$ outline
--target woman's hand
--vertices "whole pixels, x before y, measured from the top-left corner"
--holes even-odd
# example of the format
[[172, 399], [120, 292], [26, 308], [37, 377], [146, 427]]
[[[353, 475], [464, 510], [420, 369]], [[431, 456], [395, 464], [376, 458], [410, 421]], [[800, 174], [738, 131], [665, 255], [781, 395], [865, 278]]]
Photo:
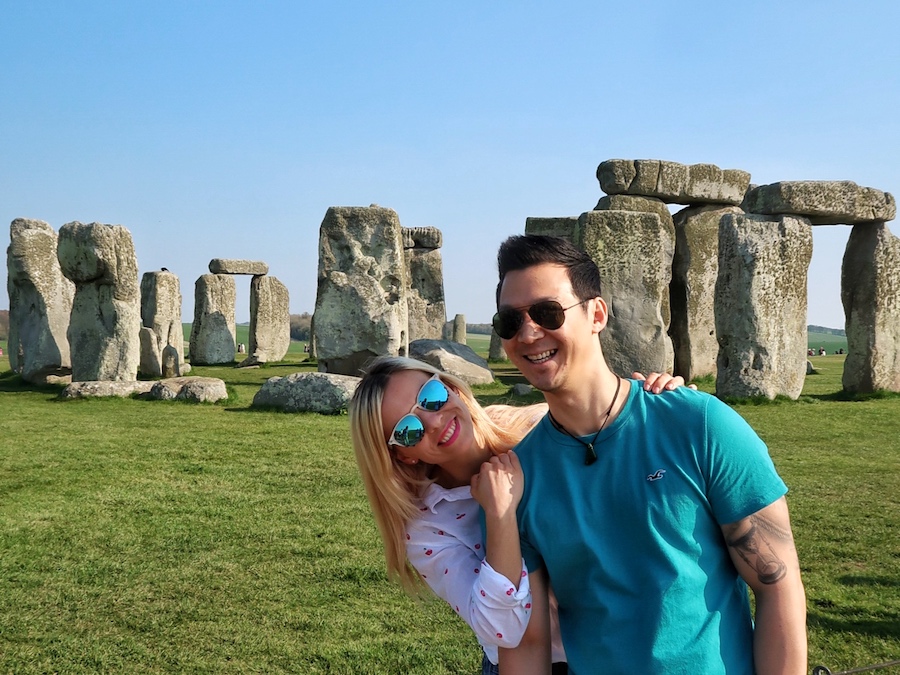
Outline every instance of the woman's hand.
[[[636, 371], [632, 373], [632, 378], [644, 382], [644, 387], [645, 391], [651, 391], [658, 394], [664, 390], [673, 390], [686, 385], [682, 376], [674, 376], [668, 373], [651, 373], [646, 377], [641, 373]], [[687, 387], [696, 390], [698, 386], [691, 384]]]
[[482, 465], [479, 472], [473, 476], [470, 483], [472, 496], [480, 504], [487, 518], [504, 519], [514, 515], [522, 496], [524, 487], [524, 476], [518, 459], [513, 450], [493, 457]]

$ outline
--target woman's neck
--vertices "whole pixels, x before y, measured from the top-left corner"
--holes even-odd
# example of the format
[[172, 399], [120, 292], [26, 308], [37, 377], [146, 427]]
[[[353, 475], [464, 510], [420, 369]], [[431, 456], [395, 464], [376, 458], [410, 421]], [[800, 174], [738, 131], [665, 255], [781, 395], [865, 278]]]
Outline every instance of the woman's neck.
[[442, 487], [449, 489], [469, 485], [473, 476], [478, 473], [482, 464], [490, 459], [493, 453], [486, 449], [479, 449], [473, 456], [464, 461], [446, 462], [442, 465], [435, 465], [432, 475], [435, 482]]

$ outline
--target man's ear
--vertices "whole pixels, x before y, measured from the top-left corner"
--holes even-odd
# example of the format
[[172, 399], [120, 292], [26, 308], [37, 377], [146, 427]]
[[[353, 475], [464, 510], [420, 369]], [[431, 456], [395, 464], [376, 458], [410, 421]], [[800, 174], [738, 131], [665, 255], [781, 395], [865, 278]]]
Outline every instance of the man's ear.
[[603, 298], [598, 296], [590, 301], [589, 305], [590, 309], [593, 313], [592, 319], [593, 323], [593, 332], [598, 334], [608, 325], [608, 308], [606, 303]]

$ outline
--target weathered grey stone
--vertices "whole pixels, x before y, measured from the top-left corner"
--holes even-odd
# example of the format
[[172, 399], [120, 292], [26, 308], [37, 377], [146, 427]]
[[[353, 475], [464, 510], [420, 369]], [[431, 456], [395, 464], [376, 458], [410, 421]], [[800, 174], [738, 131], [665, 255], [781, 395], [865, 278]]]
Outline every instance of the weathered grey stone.
[[716, 396], [723, 397], [785, 396], [795, 399], [799, 397], [804, 383], [807, 346], [807, 272], [812, 253], [812, 233], [809, 221], [799, 217], [726, 214], [721, 218], [719, 228], [719, 271], [716, 285], [715, 320], [719, 349], [717, 363]]
[[492, 328], [489, 350], [489, 361], [505, 361], [509, 359], [503, 347], [501, 339]]
[[671, 313], [670, 333], [674, 350], [675, 375], [681, 375], [687, 381], [696, 378], [716, 374], [719, 344], [716, 338], [714, 306], [715, 300], [715, 286], [718, 274], [719, 220], [724, 214], [742, 214], [738, 207], [705, 205], [683, 209], [674, 216], [675, 246], [670, 287]]
[[153, 386], [155, 382], [147, 381], [76, 381], [66, 386], [59, 395], [61, 399], [69, 399], [103, 397], [129, 397], [134, 394], [147, 394]]
[[210, 261], [209, 268], [211, 274], [252, 275], [264, 275], [268, 274], [268, 264], [262, 261], [255, 261], [235, 259], [227, 259], [215, 258]]
[[811, 361], [807, 360], [806, 363], [806, 373], [807, 375], [814, 374], [817, 372], [814, 367]]
[[744, 198], [750, 179], [749, 173], [739, 170], [723, 170], [712, 164], [685, 165], [661, 160], [633, 160], [613, 159], [602, 162], [597, 168], [597, 177], [603, 191], [609, 195], [626, 194], [660, 198], [663, 202], [685, 204], [714, 203], [739, 205]]
[[877, 390], [900, 391], [900, 240], [892, 234], [884, 222], [853, 226], [842, 262], [841, 293], [845, 316], [848, 353], [844, 366], [842, 381], [844, 389], [850, 392], [872, 392]]
[[149, 394], [149, 398], [157, 400], [180, 400], [198, 403], [213, 403], [227, 399], [228, 395], [224, 381], [218, 378], [200, 377], [178, 377], [158, 381], [152, 384]]
[[140, 350], [139, 373], [151, 377], [160, 377], [162, 374], [162, 358], [156, 334], [152, 328], [144, 326], [140, 328], [139, 334]]
[[182, 298], [179, 279], [174, 273], [164, 269], [145, 273], [141, 279], [141, 313], [142, 325], [153, 330], [156, 340], [157, 353], [161, 354], [169, 344], [176, 350], [178, 364], [184, 363], [184, 337], [182, 319]]
[[896, 217], [896, 202], [891, 194], [873, 188], [861, 187], [851, 181], [786, 181], [756, 187], [747, 193], [743, 208], [749, 212], [763, 214], [793, 214], [807, 217], [813, 225], [844, 224], [853, 224], [876, 221], [889, 221]]
[[436, 250], [442, 248], [442, 232], [437, 227], [417, 227], [415, 228], [402, 228], [402, 235], [404, 248], [409, 249], [415, 248], [417, 249]]
[[428, 363], [444, 372], [454, 375], [462, 379], [470, 385], [490, 383], [494, 381], [493, 374], [486, 360], [479, 356], [468, 346], [454, 341], [440, 340], [418, 340], [410, 343], [410, 356], [421, 361]]
[[184, 364], [179, 359], [179, 355], [175, 347], [170, 344], [164, 347], [161, 356], [161, 365], [162, 377], [167, 378], [181, 377]]
[[273, 377], [268, 379], [254, 397], [252, 407], [276, 408], [285, 412], [315, 412], [323, 414], [337, 414], [346, 409], [360, 378], [351, 376], [316, 372], [318, 373], [296, 373], [281, 377]]
[[62, 275], [57, 256], [57, 234], [49, 224], [39, 220], [17, 219], [10, 224], [10, 245], [7, 250], [9, 311], [8, 353], [11, 369], [19, 374], [26, 382], [41, 384], [71, 375], [71, 360], [68, 340], [66, 335], [72, 306], [74, 285]]
[[287, 287], [274, 276], [254, 276], [251, 281], [250, 300], [249, 354], [258, 364], [282, 360], [290, 347], [290, 322], [289, 295]]
[[453, 341], [462, 345], [467, 345], [467, 331], [465, 317], [463, 314], [456, 314], [453, 320], [452, 339]]
[[583, 239], [579, 246], [590, 255], [600, 270], [603, 297], [609, 309], [609, 320], [600, 337], [606, 359], [614, 372], [629, 376], [635, 370], [643, 372], [670, 372], [673, 364], [673, 352], [667, 331], [670, 319], [668, 291], [674, 247], [674, 232], [671, 225], [662, 223], [656, 214], [625, 211], [590, 211], [581, 215], [579, 226]]
[[236, 290], [233, 276], [221, 274], [208, 274], [199, 276], [195, 285], [195, 295], [194, 318], [190, 338], [190, 362], [195, 365], [218, 365], [232, 363], [236, 352], [235, 325], [235, 313]]
[[654, 213], [659, 216], [661, 223], [672, 223], [672, 215], [665, 202], [657, 198], [625, 194], [627, 195], [608, 195], [601, 198], [593, 210], [612, 210]]
[[446, 311], [443, 282], [442, 258], [439, 250], [442, 240], [440, 230], [432, 227], [422, 228], [402, 228], [405, 241], [405, 260], [409, 285], [407, 293], [408, 328], [408, 340], [441, 338], [443, 326], [446, 321]]
[[573, 244], [580, 241], [581, 236], [579, 230], [579, 218], [574, 216], [572, 217], [527, 217], [525, 225], [525, 235], [536, 235], [553, 236], [561, 238]]
[[530, 395], [534, 391], [534, 387], [530, 384], [518, 383], [511, 387], [511, 395], [518, 397], [522, 397]]
[[71, 352], [73, 381], [133, 381], [136, 377], [139, 364], [140, 293], [137, 274], [138, 268], [132, 237], [126, 228], [119, 225], [72, 222], [62, 226], [59, 233], [58, 258], [63, 274], [76, 285], [67, 335]]
[[393, 210], [374, 207], [330, 207], [320, 226], [318, 283], [313, 328], [313, 338], [320, 371], [356, 376], [370, 359], [380, 355], [406, 355], [408, 348], [408, 279], [399, 218]]

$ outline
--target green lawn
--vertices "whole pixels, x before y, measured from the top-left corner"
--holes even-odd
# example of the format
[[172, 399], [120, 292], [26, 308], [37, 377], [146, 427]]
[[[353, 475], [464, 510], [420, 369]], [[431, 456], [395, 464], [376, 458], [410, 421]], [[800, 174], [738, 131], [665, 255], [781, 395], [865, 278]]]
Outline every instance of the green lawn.
[[[470, 630], [439, 602], [414, 603], [386, 580], [379, 544], [350, 449], [346, 417], [250, 411], [252, 395], [266, 378], [315, 367], [294, 361], [253, 370], [197, 367], [194, 374], [225, 378], [234, 396], [227, 405], [199, 405], [133, 400], [56, 401], [54, 388], [25, 387], [10, 373], [5, 355], [0, 365], [0, 467], [0, 672], [401, 673], [476, 673], [480, 654]], [[893, 396], [854, 401], [837, 401], [843, 357], [827, 356], [815, 360], [820, 374], [809, 376], [801, 401], [735, 407], [761, 433], [790, 489], [789, 499], [809, 600], [811, 662], [839, 670], [891, 660], [900, 656], [900, 461], [900, 398]], [[508, 386], [522, 378], [511, 366], [501, 366], [498, 384], [477, 389], [483, 403], [509, 400]]]

